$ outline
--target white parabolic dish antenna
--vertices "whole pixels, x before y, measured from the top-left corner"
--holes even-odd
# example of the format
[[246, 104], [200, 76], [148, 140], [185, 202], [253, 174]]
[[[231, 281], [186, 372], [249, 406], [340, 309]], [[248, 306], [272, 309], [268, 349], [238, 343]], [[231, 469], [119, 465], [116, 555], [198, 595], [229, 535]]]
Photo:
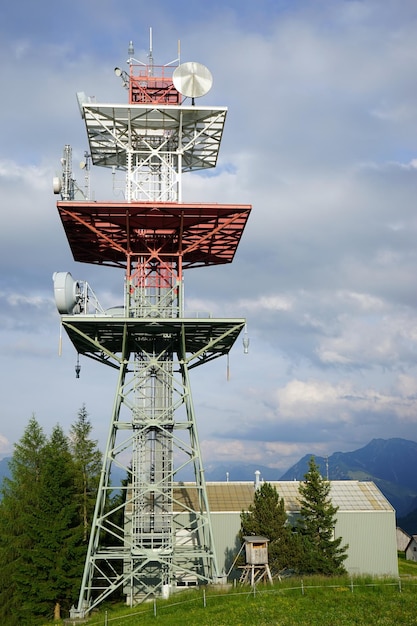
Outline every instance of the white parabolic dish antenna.
[[59, 313], [64, 314], [73, 314], [75, 308], [82, 296], [81, 295], [80, 285], [78, 281], [74, 280], [72, 276], [69, 272], [55, 272], [53, 275], [55, 300]]
[[187, 62], [178, 66], [173, 73], [173, 83], [178, 92], [187, 97], [194, 98], [200, 97], [206, 94], [210, 90], [213, 83], [212, 75], [208, 68], [201, 64], [196, 62]]

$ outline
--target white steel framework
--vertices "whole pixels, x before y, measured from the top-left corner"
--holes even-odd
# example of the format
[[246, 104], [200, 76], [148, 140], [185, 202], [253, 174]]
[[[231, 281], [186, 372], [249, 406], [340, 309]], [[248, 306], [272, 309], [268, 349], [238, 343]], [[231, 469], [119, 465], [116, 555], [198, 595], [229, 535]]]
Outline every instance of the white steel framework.
[[126, 171], [126, 200], [181, 201], [181, 172], [215, 167], [227, 112], [226, 107], [201, 107], [181, 105], [119, 105], [84, 103], [82, 109], [89, 138], [91, 158], [95, 165], [118, 168]]

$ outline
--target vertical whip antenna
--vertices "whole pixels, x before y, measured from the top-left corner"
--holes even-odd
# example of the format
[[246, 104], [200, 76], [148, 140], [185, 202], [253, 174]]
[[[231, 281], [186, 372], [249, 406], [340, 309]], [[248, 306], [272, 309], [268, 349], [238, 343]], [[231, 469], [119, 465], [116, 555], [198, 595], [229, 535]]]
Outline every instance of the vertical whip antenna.
[[154, 64], [153, 53], [152, 32], [152, 27], [150, 27], [149, 38], [149, 52], [148, 56], [149, 62], [149, 75], [153, 77], [153, 70]]

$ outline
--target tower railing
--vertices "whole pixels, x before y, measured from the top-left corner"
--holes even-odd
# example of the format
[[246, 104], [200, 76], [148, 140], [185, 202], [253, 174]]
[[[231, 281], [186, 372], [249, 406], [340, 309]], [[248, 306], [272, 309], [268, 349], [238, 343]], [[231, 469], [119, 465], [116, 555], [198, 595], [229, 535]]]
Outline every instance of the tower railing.
[[170, 66], [142, 65], [131, 63], [130, 68], [129, 91], [129, 102], [132, 104], [141, 104], [154, 103], [179, 105], [182, 100], [182, 96], [175, 88], [173, 84], [172, 75], [174, 67]]

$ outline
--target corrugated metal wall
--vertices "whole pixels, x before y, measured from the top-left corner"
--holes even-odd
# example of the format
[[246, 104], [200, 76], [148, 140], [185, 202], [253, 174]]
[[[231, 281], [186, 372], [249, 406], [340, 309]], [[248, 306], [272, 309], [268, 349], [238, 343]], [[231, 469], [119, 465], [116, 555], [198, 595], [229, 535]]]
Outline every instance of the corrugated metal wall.
[[218, 561], [219, 569], [226, 574], [228, 573], [236, 555], [239, 551], [242, 545], [239, 540], [238, 535], [240, 528], [240, 513], [233, 512], [229, 513], [212, 513], [211, 518], [216, 552]]
[[[349, 481], [332, 481], [331, 486], [332, 501], [339, 507], [335, 531], [335, 537], [341, 536], [343, 545], [348, 544], [348, 557], [345, 563], [346, 570], [353, 575], [398, 576], [397, 546], [395, 512], [393, 508], [376, 486], [372, 482]], [[220, 573], [227, 574], [241, 546], [238, 537], [240, 526], [240, 511], [248, 508], [253, 499], [254, 487], [252, 483], [236, 483], [208, 483], [208, 489], [215, 546]], [[285, 501], [288, 516], [293, 524], [299, 508], [298, 495], [299, 483], [292, 481], [281, 481], [273, 484]], [[193, 526], [191, 519], [183, 522], [184, 527]], [[178, 513], [179, 518], [185, 514]]]
[[377, 576], [398, 576], [398, 564], [396, 538], [395, 511], [355, 512], [339, 512], [334, 535], [343, 537], [343, 543], [349, 543], [348, 555], [345, 566], [350, 574], [369, 574]]
[[[351, 575], [398, 576], [398, 562], [397, 557], [395, 511], [338, 512], [335, 530], [335, 537], [343, 536], [343, 544], [350, 544], [347, 551], [348, 557], [344, 564], [347, 570]], [[234, 512], [216, 512], [211, 514], [212, 523], [219, 568], [227, 573], [241, 545], [238, 539], [238, 533], [240, 529], [240, 513]]]

